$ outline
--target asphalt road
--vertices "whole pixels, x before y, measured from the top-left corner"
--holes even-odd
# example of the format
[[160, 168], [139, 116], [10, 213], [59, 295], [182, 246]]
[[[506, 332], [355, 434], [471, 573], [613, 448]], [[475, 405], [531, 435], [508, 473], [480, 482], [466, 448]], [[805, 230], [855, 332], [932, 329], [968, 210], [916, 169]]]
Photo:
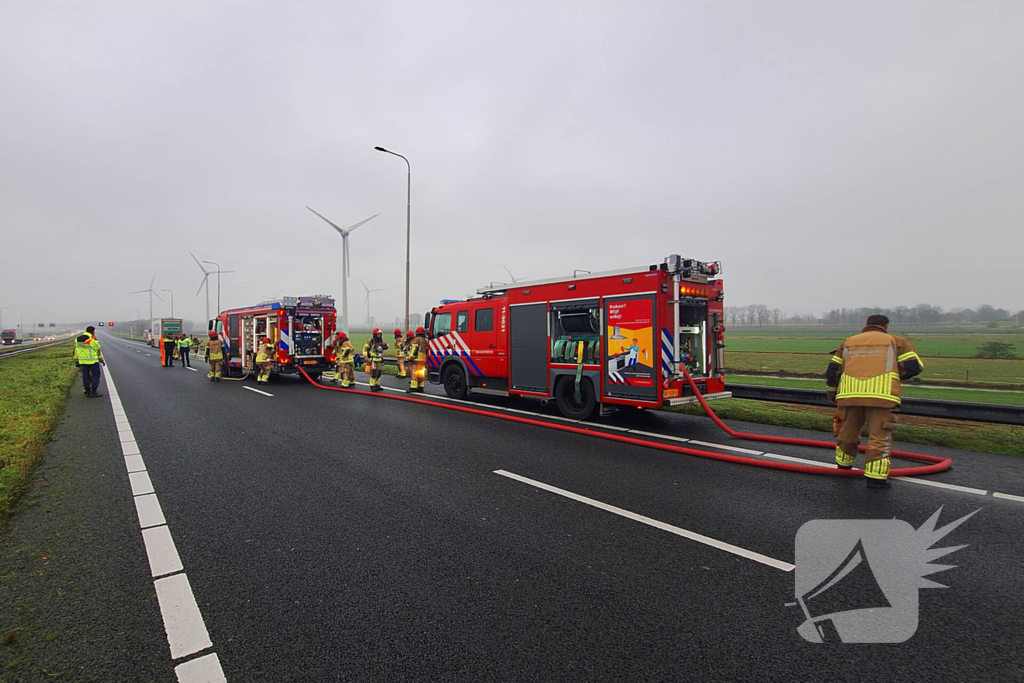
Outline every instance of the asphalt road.
[[[109, 513], [90, 520], [89, 561], [117, 593], [115, 610], [101, 580], [92, 580], [73, 613], [34, 604], [18, 608], [106, 634], [89, 639], [90, 657], [69, 680], [175, 680], [174, 666], [215, 653], [228, 681], [441, 680], [1022, 680], [1024, 579], [1022, 567], [1024, 500], [993, 497], [993, 492], [1024, 497], [1024, 461], [1011, 457], [911, 447], [955, 458], [955, 469], [929, 479], [986, 494], [896, 481], [889, 491], [868, 491], [860, 480], [790, 473], [702, 459], [529, 425], [366, 395], [316, 390], [299, 378], [283, 378], [255, 393], [253, 381], [209, 383], [203, 362], [193, 362], [198, 372], [160, 367], [154, 349], [103, 335], [110, 371], [213, 647], [171, 660], [110, 404], [72, 395], [65, 424], [44, 465], [59, 461], [62, 440], [95, 454], [88, 479], [91, 506]], [[968, 546], [938, 561], [956, 568], [928, 577], [950, 588], [921, 591], [917, 632], [903, 644], [808, 644], [796, 632], [805, 616], [794, 603], [794, 539], [803, 523], [818, 519], [904, 520], [917, 529], [941, 507], [940, 525], [981, 510], [936, 546]], [[29, 559], [11, 551], [39, 543], [41, 516], [68, 515], [69, 502], [39, 490], [10, 533], [0, 538], [1, 598], [10, 599], [10, 563], [23, 562], [22, 584], [78, 580], [73, 565], [32, 583]], [[614, 415], [598, 424], [745, 448], [768, 447], [729, 439], [704, 418], [640, 411]], [[771, 445], [772, 453], [828, 462], [828, 451]], [[11, 680], [52, 680], [23, 655]], [[535, 402], [489, 399], [475, 402], [555, 415]], [[736, 424], [749, 431], [806, 436], [795, 430]], [[835, 587], [856, 602], [867, 590], [849, 582]], [[673, 527], [667, 530], [598, 506], [603, 504]], [[72, 648], [60, 650], [68, 669], [86, 656]]]

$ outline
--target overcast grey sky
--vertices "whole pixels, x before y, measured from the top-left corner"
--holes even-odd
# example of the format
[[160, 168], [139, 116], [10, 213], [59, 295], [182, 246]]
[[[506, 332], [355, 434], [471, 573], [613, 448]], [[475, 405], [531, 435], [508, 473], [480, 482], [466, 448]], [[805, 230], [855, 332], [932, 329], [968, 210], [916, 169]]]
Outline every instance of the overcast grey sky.
[[6, 328], [22, 314], [38, 320], [122, 319], [145, 298], [128, 292], [154, 285], [174, 290], [178, 317], [204, 318], [200, 272], [187, 250], [237, 272], [223, 277], [223, 307], [250, 305], [271, 294], [340, 293], [341, 240], [303, 205], [348, 225], [379, 211], [381, 216], [352, 234], [352, 320], [365, 317], [361, 279], [374, 289], [372, 314], [389, 320], [403, 311], [406, 170], [402, 160], [372, 151], [377, 144], [402, 152], [412, 160], [413, 310], [422, 312], [442, 298], [462, 297], [506, 273], [537, 278], [660, 262], [669, 253], [724, 262], [727, 304], [764, 303], [790, 312], [817, 313], [833, 307], [915, 305], [1024, 307], [1024, 190], [1024, 2], [1003, 2], [550, 2], [5, 2], [0, 5], [0, 148], [1, 303]]

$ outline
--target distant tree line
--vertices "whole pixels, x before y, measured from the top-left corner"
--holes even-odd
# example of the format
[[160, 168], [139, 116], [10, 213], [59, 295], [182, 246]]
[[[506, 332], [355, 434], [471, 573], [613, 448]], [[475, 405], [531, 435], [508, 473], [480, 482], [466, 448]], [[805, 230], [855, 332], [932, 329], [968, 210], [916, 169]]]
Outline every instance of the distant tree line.
[[885, 314], [893, 324], [920, 323], [976, 323], [999, 322], [1012, 320], [1019, 325], [1024, 324], [1024, 310], [1014, 315], [1004, 309], [985, 304], [973, 309], [955, 309], [947, 311], [938, 306], [923, 304], [912, 307], [901, 306], [893, 308], [866, 307], [833, 309], [819, 317], [811, 315], [789, 315], [777, 308], [771, 309], [761, 303], [745, 306], [725, 306], [726, 325], [735, 326], [764, 326], [824, 324], [833, 325], [862, 325], [867, 316], [874, 314]]

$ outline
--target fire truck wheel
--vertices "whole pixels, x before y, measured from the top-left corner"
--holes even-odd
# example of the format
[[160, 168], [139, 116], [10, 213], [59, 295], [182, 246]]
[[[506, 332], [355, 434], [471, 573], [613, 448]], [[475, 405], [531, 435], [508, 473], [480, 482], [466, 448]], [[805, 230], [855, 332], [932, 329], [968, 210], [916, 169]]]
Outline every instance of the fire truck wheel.
[[442, 381], [446, 392], [449, 397], [456, 399], [463, 399], [467, 394], [467, 384], [465, 374], [460, 366], [452, 364], [445, 369], [443, 374]]
[[561, 414], [567, 418], [581, 420], [588, 418], [594, 411], [596, 404], [596, 398], [592, 383], [589, 379], [583, 378], [580, 383], [580, 402], [575, 401], [575, 379], [570, 377], [563, 377], [556, 386], [556, 404]]

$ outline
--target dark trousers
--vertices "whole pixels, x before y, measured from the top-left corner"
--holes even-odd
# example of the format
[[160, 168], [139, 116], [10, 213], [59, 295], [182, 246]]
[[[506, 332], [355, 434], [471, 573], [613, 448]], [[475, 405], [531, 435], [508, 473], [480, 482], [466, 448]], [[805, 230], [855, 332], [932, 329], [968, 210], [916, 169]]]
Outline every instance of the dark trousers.
[[173, 361], [174, 345], [165, 345], [164, 348], [166, 365], [169, 367], [173, 367]]
[[99, 385], [101, 373], [101, 367], [99, 363], [85, 364], [80, 365], [83, 383], [83, 387], [87, 392], [92, 391], [96, 391]]
[[186, 365], [190, 367], [190, 347], [181, 347], [180, 350], [182, 365], [184, 368]]

